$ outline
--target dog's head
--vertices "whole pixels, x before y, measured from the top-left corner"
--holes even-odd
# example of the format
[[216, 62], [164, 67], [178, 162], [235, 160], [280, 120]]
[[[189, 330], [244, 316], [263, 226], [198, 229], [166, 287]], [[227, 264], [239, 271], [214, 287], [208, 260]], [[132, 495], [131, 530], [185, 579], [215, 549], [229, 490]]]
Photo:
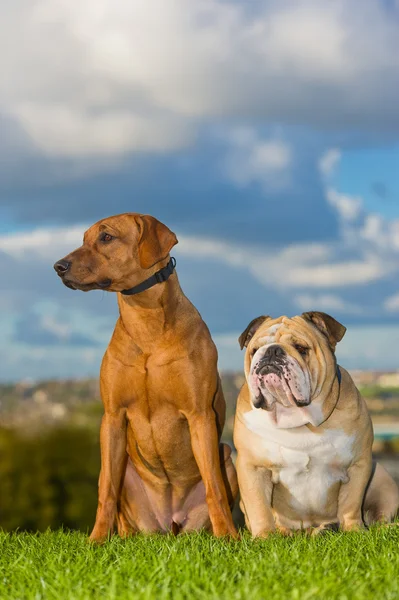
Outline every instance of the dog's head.
[[104, 219], [96, 223], [87, 230], [84, 235], [83, 245], [55, 263], [54, 267], [57, 273], [67, 287], [84, 291], [99, 289], [110, 291], [121, 291], [132, 287], [143, 281], [152, 274], [151, 270], [158, 263], [167, 258], [171, 249], [177, 242], [176, 235], [164, 225], [152, 216], [135, 213], [126, 213]]
[[323, 420], [322, 409], [324, 400], [328, 397], [337, 374], [335, 351], [336, 344], [343, 338], [346, 328], [329, 315], [319, 312], [309, 312], [292, 318], [282, 317], [275, 319], [263, 316], [253, 320], [239, 338], [241, 349], [246, 347], [245, 366], [245, 373], [251, 396], [251, 401], [254, 408], [269, 411], [277, 425], [293, 427], [306, 422], [318, 424]]

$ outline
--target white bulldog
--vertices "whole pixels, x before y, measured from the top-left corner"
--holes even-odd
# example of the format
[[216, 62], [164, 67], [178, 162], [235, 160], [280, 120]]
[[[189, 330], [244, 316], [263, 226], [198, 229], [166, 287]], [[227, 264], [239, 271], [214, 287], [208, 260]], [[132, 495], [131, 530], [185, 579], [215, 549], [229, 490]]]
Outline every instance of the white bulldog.
[[336, 344], [344, 337], [346, 328], [324, 312], [310, 312], [292, 318], [282, 317], [275, 319], [263, 316], [253, 320], [239, 338], [241, 348], [246, 347], [245, 366], [246, 381], [239, 395], [234, 430], [234, 440], [237, 451], [237, 469], [242, 508], [248, 527], [254, 536], [264, 537], [276, 530], [286, 534], [303, 529], [317, 533], [323, 530], [341, 528], [346, 531], [360, 529], [371, 522], [392, 520], [399, 508], [399, 490], [394, 481], [381, 465], [372, 462], [373, 429], [367, 408], [349, 374], [337, 364], [334, 352]]

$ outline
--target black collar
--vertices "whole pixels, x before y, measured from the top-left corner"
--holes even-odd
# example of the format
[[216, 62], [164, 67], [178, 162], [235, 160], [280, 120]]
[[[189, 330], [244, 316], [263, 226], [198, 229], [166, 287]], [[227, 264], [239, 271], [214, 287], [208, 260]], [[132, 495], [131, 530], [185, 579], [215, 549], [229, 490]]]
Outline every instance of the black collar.
[[165, 282], [172, 274], [175, 268], [176, 264], [175, 258], [171, 257], [171, 258], [167, 265], [139, 284], [129, 289], [120, 292], [124, 295], [134, 295], [144, 291], [150, 288], [159, 283]]

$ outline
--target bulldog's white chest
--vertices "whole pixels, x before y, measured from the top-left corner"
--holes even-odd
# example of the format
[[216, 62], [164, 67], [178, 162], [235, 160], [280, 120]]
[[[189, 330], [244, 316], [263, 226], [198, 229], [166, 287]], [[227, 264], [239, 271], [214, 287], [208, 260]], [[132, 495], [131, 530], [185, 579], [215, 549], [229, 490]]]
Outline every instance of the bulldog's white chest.
[[305, 426], [292, 429], [277, 429], [271, 421], [267, 412], [259, 409], [254, 409], [243, 416], [248, 429], [259, 436], [257, 440], [257, 448], [267, 463], [271, 465], [272, 480], [275, 485], [282, 485], [289, 493], [290, 506], [295, 510], [299, 518], [305, 519], [310, 515], [325, 515], [328, 492], [333, 484], [340, 481], [345, 483], [348, 479], [347, 469], [352, 459], [352, 447], [355, 436], [349, 436], [342, 430], [325, 430], [321, 433], [313, 433]]

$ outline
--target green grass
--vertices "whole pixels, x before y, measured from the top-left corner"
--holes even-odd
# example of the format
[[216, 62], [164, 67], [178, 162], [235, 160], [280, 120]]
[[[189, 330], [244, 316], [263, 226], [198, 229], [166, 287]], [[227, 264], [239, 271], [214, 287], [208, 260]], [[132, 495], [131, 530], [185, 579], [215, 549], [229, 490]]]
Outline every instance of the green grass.
[[88, 544], [86, 536], [76, 532], [49, 532], [42, 534], [15, 533], [11, 534], [0, 533], [0, 598], [9, 600], [36, 599], [68, 599], [72, 600], [95, 599], [204, 599], [280, 599], [306, 600], [312, 598], [334, 600], [399, 599], [399, 527], [374, 528], [365, 533], [330, 533], [318, 538], [310, 538], [300, 534], [291, 539], [275, 535], [264, 541], [253, 541], [245, 531], [240, 542], [218, 540], [205, 533], [174, 537], [170, 536], [139, 536], [125, 540], [115, 537], [101, 547]]

